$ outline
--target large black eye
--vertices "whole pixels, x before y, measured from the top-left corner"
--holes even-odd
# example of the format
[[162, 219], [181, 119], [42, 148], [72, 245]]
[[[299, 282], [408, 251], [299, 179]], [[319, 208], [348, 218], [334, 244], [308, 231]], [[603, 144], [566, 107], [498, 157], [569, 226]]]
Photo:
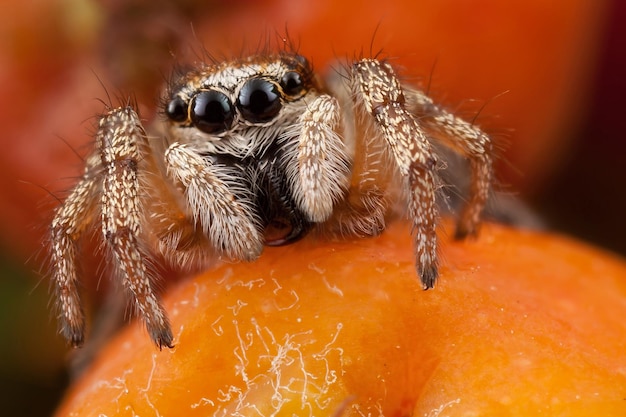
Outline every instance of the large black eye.
[[165, 110], [166, 116], [171, 120], [177, 122], [183, 122], [187, 120], [188, 114], [188, 106], [186, 102], [180, 97], [174, 97], [168, 104]]
[[293, 71], [287, 71], [283, 76], [281, 80], [281, 85], [283, 90], [287, 95], [292, 96], [296, 96], [300, 95], [303, 90], [303, 82], [300, 73]]
[[212, 90], [200, 92], [193, 97], [191, 104], [191, 119], [194, 125], [200, 130], [206, 133], [215, 133], [227, 130], [232, 124], [234, 117], [233, 107], [228, 97], [224, 94], [218, 91]]
[[276, 85], [266, 80], [259, 78], [253, 78], [245, 83], [240, 91], [238, 101], [238, 106], [243, 117], [247, 120], [254, 123], [267, 122], [276, 116], [280, 110], [281, 106], [279, 91]]

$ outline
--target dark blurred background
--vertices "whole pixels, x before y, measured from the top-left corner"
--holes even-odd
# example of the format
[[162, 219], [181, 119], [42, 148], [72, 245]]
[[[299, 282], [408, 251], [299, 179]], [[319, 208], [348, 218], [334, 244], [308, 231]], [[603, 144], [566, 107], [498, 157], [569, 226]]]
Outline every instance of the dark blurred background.
[[611, 2], [598, 46], [598, 66], [592, 78], [587, 110], [580, 115], [580, 128], [572, 132], [572, 143], [564, 164], [540, 193], [532, 194], [528, 200], [547, 221], [551, 228], [576, 236], [624, 255], [626, 251], [626, 132], [622, 127], [626, 114], [626, 103], [623, 98], [626, 93], [626, 19], [626, 2], [617, 0]]
[[[319, 68], [335, 57], [353, 56], [368, 49], [377, 26], [381, 25], [373, 42], [390, 54], [408, 78], [425, 84], [431, 78], [435, 97], [472, 115], [484, 106], [478, 122], [506, 144], [499, 174], [504, 189], [529, 205], [552, 230], [569, 234], [625, 256], [626, 252], [625, 134], [622, 126], [626, 107], [626, 1], [566, 0], [546, 3], [539, 0], [500, 2], [492, 0], [391, 1], [342, 2], [322, 1], [311, 6], [299, 1], [203, 1], [29, 0], [18, 3], [3, 2], [0, 16], [0, 82], [3, 134], [0, 161], [0, 324], [0, 411], [7, 416], [45, 416], [51, 413], [67, 385], [68, 350], [56, 332], [56, 324], [49, 307], [48, 282], [41, 276], [43, 232], [59, 190], [67, 189], [79, 174], [81, 162], [74, 152], [84, 155], [93, 115], [103, 108], [95, 98], [104, 96], [100, 81], [113, 93], [131, 91], [138, 98], [145, 118], [151, 117], [156, 95], [174, 61], [199, 49], [190, 44], [220, 45], [219, 52], [248, 43], [256, 46], [259, 31], [271, 34], [287, 29]], [[86, 284], [86, 292], [95, 292], [96, 282]]]

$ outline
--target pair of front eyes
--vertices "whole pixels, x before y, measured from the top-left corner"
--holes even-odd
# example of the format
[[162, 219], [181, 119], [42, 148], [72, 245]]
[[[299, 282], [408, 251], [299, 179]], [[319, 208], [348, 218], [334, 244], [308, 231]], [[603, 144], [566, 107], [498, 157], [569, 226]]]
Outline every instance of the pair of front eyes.
[[287, 98], [296, 99], [304, 93], [304, 83], [300, 74], [295, 71], [289, 71], [283, 75], [279, 82], [261, 77], [250, 78], [242, 85], [235, 103], [223, 92], [215, 89], [200, 90], [194, 94], [188, 102], [178, 96], [174, 97], [168, 104], [165, 110], [166, 116], [171, 120], [178, 123], [189, 122], [195, 127], [205, 133], [216, 134], [230, 129], [234, 120], [237, 110], [243, 119], [253, 124], [262, 124], [270, 121], [277, 116], [282, 106], [282, 100]]

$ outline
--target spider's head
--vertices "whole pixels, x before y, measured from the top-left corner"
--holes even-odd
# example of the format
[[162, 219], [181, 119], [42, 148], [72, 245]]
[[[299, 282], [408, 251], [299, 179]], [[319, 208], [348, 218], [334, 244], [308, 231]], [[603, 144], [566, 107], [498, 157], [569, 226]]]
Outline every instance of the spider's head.
[[311, 224], [297, 205], [289, 185], [289, 176], [286, 171], [290, 152], [285, 149], [285, 142], [299, 134], [298, 123], [303, 110], [307, 105], [309, 93], [320, 90], [308, 61], [300, 55], [283, 53], [274, 55], [255, 55], [247, 58], [187, 71], [170, 88], [163, 103], [164, 114], [170, 141], [189, 144], [193, 151], [212, 161], [215, 170], [229, 169], [229, 177], [240, 198], [250, 200], [257, 209], [257, 214], [264, 231], [265, 243], [269, 245], [287, 244], [305, 235]]
[[250, 128], [270, 127], [276, 124], [290, 104], [299, 101], [310, 91], [318, 88], [310, 65], [306, 59], [300, 55], [283, 53], [278, 55], [258, 55], [218, 65], [209, 66], [187, 72], [170, 88], [164, 101], [164, 114], [172, 130], [177, 138], [185, 138], [189, 141], [199, 140], [218, 141]]

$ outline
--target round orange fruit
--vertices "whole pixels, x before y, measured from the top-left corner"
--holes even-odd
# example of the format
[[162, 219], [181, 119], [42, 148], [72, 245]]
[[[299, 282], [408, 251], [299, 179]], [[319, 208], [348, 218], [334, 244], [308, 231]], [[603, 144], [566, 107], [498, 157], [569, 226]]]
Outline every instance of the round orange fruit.
[[626, 321], [626, 262], [611, 255], [562, 237], [485, 224], [477, 241], [454, 242], [449, 237], [450, 225], [441, 236], [443, 258], [440, 281], [434, 290], [423, 291], [415, 273], [408, 225], [396, 222], [378, 238], [323, 242], [311, 237], [291, 246], [267, 249], [257, 263], [225, 264], [175, 286], [164, 297], [175, 334], [175, 349], [158, 351], [138, 322], [131, 325], [110, 341], [84, 375], [72, 387], [56, 416], [139, 415], [186, 416], [227, 415], [310, 415], [321, 416], [376, 415], [394, 416], [539, 415], [622, 415], [626, 410]]

